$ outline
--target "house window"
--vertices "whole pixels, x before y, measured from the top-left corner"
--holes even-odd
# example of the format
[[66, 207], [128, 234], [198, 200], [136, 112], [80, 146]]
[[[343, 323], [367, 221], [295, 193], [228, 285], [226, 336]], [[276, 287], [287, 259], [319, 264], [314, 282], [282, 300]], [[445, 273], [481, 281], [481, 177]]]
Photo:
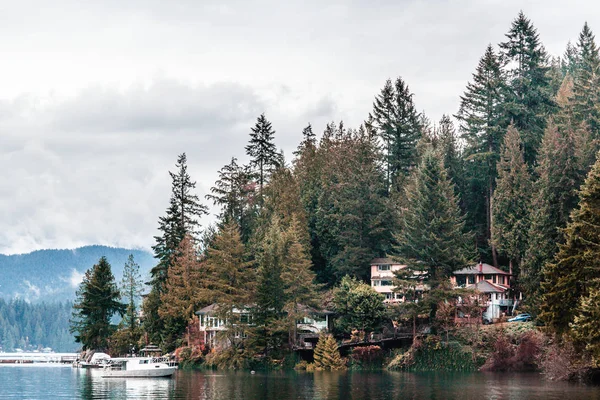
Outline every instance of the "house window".
[[372, 283], [373, 286], [380, 286], [381, 281], [377, 280], [373, 280]]
[[393, 298], [393, 293], [385, 293], [386, 299], [387, 300], [392, 300]]
[[456, 279], [457, 286], [464, 286], [466, 284], [466, 280], [467, 280], [465, 276], [457, 276]]
[[495, 275], [493, 275], [492, 283], [493, 281], [493, 283], [497, 283], [497, 276]]
[[389, 271], [391, 269], [391, 265], [378, 265], [378, 271]]
[[474, 284], [475, 282], [475, 276], [473, 275], [469, 275], [468, 278], [468, 283], [470, 284]]
[[492, 280], [492, 276], [491, 274], [489, 275], [484, 275], [484, 279], [490, 281], [488, 280]]
[[388, 280], [382, 280], [381, 282], [381, 286], [391, 286], [393, 285], [392, 281]]

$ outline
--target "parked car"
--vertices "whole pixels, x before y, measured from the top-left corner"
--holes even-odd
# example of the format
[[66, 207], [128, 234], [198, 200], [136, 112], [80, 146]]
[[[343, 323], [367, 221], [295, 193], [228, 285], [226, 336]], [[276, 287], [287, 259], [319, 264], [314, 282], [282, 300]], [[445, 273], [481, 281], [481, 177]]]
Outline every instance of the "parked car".
[[508, 322], [524, 322], [531, 321], [532, 319], [531, 315], [527, 313], [521, 313], [523, 314], [518, 314], [518, 315], [512, 318], [508, 319]]

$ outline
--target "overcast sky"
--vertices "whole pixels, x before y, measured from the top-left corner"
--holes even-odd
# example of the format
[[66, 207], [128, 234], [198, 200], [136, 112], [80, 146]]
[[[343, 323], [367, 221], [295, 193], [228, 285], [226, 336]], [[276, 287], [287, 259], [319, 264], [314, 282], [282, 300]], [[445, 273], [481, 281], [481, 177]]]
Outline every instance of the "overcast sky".
[[276, 142], [289, 158], [308, 122], [320, 133], [327, 121], [343, 119], [347, 127], [355, 127], [366, 118], [374, 98], [387, 78], [403, 77], [414, 94], [415, 104], [435, 122], [445, 113], [454, 114], [458, 108], [458, 99], [488, 43], [500, 43], [520, 9], [533, 21], [547, 50], [554, 55], [562, 54], [568, 40], [575, 40], [585, 21], [600, 33], [600, 6], [590, 1], [405, 1], [401, 0], [295, 1], [120, 0], [84, 1], [0, 1], [0, 253], [21, 253], [44, 248], [69, 248], [93, 243], [146, 249], [153, 243], [158, 217], [165, 212], [171, 187], [167, 170], [173, 170], [178, 153], [187, 152], [191, 176], [198, 181], [198, 194], [203, 197], [216, 179], [216, 173], [233, 155], [245, 161], [244, 149], [249, 131], [259, 113], [265, 112], [276, 130]]

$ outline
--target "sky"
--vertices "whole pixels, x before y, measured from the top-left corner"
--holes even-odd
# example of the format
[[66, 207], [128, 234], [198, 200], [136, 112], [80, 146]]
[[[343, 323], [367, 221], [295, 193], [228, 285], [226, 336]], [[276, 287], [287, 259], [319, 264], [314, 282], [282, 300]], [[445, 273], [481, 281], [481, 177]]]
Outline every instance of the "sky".
[[[112, 0], [84, 1], [0, 0], [0, 253], [13, 254], [48, 248], [71, 248], [90, 244], [149, 249], [157, 232], [157, 221], [167, 208], [170, 192], [169, 170], [174, 170], [178, 153], [187, 153], [190, 174], [197, 182], [197, 194], [204, 198], [217, 177], [217, 171], [234, 157], [246, 163], [245, 146], [257, 116], [264, 112], [276, 131], [275, 141], [290, 160], [304, 127], [310, 122], [316, 132], [322, 132], [327, 122], [343, 120], [346, 127], [357, 127], [371, 111], [373, 100], [388, 78], [403, 77], [414, 94], [415, 106], [433, 121], [458, 111], [459, 99], [487, 45], [500, 43], [520, 9], [531, 19], [550, 55], [562, 55], [568, 40], [575, 41], [585, 21], [600, 33], [600, 5], [590, 1], [466, 1], [349, 0], [345, 1], [207, 0]], [[202, 224], [210, 223], [218, 211], [214, 206]]]

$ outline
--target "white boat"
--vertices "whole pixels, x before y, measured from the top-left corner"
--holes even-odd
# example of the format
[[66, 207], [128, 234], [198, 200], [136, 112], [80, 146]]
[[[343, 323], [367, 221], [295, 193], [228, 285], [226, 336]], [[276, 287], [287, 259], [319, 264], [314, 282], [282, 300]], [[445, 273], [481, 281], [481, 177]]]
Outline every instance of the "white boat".
[[166, 357], [130, 357], [126, 358], [112, 358], [106, 361], [101, 374], [102, 377], [134, 377], [138, 378], [155, 377], [167, 377], [172, 376], [177, 369], [177, 366], [169, 361]]

